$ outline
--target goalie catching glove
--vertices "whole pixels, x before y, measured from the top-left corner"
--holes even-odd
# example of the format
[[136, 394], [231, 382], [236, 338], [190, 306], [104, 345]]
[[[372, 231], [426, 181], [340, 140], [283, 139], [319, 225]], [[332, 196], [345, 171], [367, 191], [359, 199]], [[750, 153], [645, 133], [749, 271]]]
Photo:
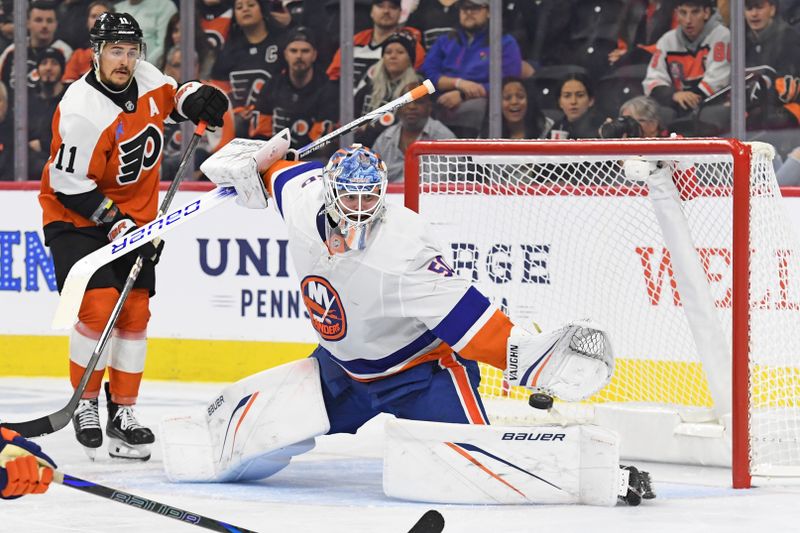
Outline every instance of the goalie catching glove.
[[534, 334], [518, 326], [513, 327], [507, 342], [507, 367], [504, 373], [507, 381], [513, 386], [520, 386], [545, 392], [566, 401], [578, 401], [586, 399], [609, 383], [614, 369], [613, 351], [606, 332], [602, 327], [587, 320], [572, 322], [559, 329], [539, 334]]

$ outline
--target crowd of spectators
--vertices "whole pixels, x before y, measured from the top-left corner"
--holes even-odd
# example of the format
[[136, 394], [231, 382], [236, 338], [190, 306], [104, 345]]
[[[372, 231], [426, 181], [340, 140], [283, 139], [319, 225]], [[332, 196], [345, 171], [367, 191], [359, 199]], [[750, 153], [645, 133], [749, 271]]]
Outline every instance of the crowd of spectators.
[[[502, 136], [509, 138], [588, 138], [606, 136], [726, 135], [729, 131], [730, 35], [729, 0], [539, 0], [532, 2], [502, 0]], [[335, 0], [196, 0], [195, 77], [217, 84], [228, 96], [232, 106], [224, 128], [204, 141], [202, 152], [208, 155], [236, 135], [266, 139], [285, 127], [292, 130], [294, 147], [302, 146], [337, 127], [340, 69], [339, 2]], [[354, 108], [356, 117], [392, 100], [426, 77], [438, 88], [433, 96], [357, 130], [355, 140], [380, 149], [394, 165], [401, 165], [405, 148], [416, 139], [488, 137], [489, 45], [490, 0], [355, 0], [354, 37]], [[30, 0], [27, 18], [29, 166], [31, 179], [37, 178], [49, 155], [50, 118], [66, 88], [93, 68], [87, 32], [102, 11], [130, 12], [143, 28], [147, 60], [180, 81], [180, 16], [178, 0]], [[792, 131], [800, 125], [800, 0], [745, 0], [747, 91], [747, 128], [752, 131]], [[0, 179], [13, 180], [13, 0], [0, 0]], [[179, 158], [180, 127], [165, 132], [165, 178]], [[393, 169], [392, 180], [402, 179], [402, 169]]]

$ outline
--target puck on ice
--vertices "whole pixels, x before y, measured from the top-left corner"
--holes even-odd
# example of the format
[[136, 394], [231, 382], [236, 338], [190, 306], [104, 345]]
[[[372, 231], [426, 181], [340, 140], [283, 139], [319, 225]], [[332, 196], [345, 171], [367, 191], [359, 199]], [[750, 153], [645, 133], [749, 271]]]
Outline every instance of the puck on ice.
[[529, 398], [528, 404], [532, 407], [538, 409], [547, 410], [553, 407], [553, 399], [550, 395], [543, 393], [533, 393]]

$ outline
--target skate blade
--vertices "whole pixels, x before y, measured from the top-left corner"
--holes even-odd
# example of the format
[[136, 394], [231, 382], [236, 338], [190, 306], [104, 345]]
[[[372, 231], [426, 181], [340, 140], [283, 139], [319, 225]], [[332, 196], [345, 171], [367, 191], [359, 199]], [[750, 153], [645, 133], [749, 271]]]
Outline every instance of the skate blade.
[[81, 445], [81, 446], [89, 459], [94, 462], [96, 460], [97, 448], [92, 448]]
[[117, 438], [109, 438], [108, 452], [111, 457], [118, 458], [145, 461], [149, 460], [151, 456], [149, 444], [133, 445], [127, 443]]

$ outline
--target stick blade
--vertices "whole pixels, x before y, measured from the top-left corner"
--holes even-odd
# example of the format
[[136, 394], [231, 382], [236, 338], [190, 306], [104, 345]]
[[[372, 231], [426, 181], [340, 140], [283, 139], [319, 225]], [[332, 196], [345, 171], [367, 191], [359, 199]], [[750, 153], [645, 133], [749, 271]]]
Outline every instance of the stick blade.
[[71, 328], [74, 324], [77, 318], [83, 297], [89, 282], [96, 269], [90, 268], [92, 265], [82, 260], [73, 266], [68, 275], [61, 293], [58, 306], [51, 325], [52, 329], [63, 330]]
[[53, 415], [49, 415], [32, 420], [18, 423], [10, 422], [3, 422], [3, 426], [17, 432], [24, 438], [33, 438], [53, 433], [64, 427], [71, 417], [67, 417], [65, 422], [61, 424], [63, 417], [57, 417], [57, 421], [52, 420]]
[[435, 510], [429, 510], [423, 514], [423, 515], [409, 531], [408, 533], [439, 533], [443, 531], [445, 524], [444, 516], [439, 512]]

